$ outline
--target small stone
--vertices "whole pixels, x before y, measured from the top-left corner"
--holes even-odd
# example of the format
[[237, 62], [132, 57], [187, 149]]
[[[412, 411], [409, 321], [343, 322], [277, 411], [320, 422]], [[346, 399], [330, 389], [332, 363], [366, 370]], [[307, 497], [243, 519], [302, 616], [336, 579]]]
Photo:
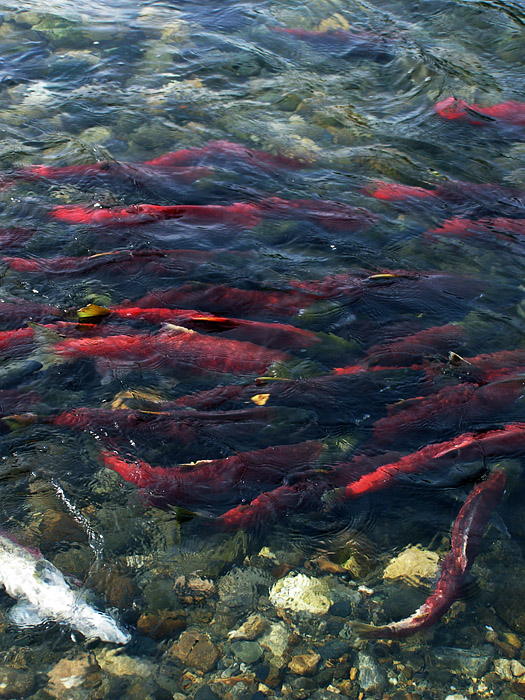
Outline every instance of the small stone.
[[123, 653], [118, 649], [102, 649], [95, 652], [96, 660], [101, 668], [107, 672], [117, 676], [130, 676], [153, 677], [156, 673], [154, 664], [147, 660], [129, 656]]
[[259, 660], [263, 654], [263, 650], [258, 642], [248, 641], [238, 641], [233, 643], [232, 644], [232, 651], [237, 660], [248, 665], [252, 664]]
[[316, 673], [319, 662], [321, 658], [319, 654], [313, 651], [308, 651], [307, 653], [293, 656], [288, 666], [291, 672], [297, 675], [304, 676], [311, 676]]
[[267, 676], [265, 680], [265, 684], [271, 688], [276, 688], [280, 684], [281, 680], [281, 669], [274, 665], [270, 665], [269, 671]]
[[383, 575], [384, 580], [389, 581], [401, 580], [413, 586], [419, 586], [434, 579], [439, 569], [439, 555], [435, 552], [430, 551], [416, 545], [405, 549], [396, 557], [395, 557], [385, 569]]
[[187, 576], [180, 576], [174, 581], [173, 590], [188, 604], [201, 601], [212, 596], [216, 590], [215, 585], [211, 580], [200, 577], [195, 574]]
[[221, 696], [214, 692], [210, 687], [206, 685], [207, 686], [203, 686], [196, 691], [194, 695], [194, 700], [221, 700]]
[[502, 635], [506, 643], [507, 643], [515, 649], [518, 650], [521, 648], [521, 641], [519, 637], [514, 633], [510, 632], [507, 632]]
[[206, 634], [194, 629], [189, 629], [183, 632], [179, 640], [170, 647], [169, 653], [184, 664], [193, 668], [206, 672], [210, 671], [215, 667], [220, 655], [217, 647]]
[[247, 618], [247, 620], [236, 630], [228, 632], [228, 639], [249, 640], [254, 640], [262, 634], [266, 628], [267, 624], [265, 620], [260, 615], [254, 614]]
[[525, 673], [525, 666], [523, 666], [520, 662], [516, 660], [512, 660], [511, 663], [511, 671], [513, 676], [517, 678], [521, 678]]
[[449, 647], [436, 647], [433, 652], [435, 659], [443, 666], [449, 669], [454, 670], [472, 677], [479, 678], [487, 672], [491, 664], [493, 652], [491, 647], [487, 647], [466, 649]]
[[161, 610], [157, 613], [143, 613], [139, 618], [137, 622], [137, 629], [143, 634], [157, 640], [163, 639], [172, 636], [186, 629], [186, 617], [182, 611]]
[[18, 699], [28, 696], [33, 690], [35, 683], [35, 675], [31, 670], [15, 669], [4, 666], [0, 666], [0, 698]]
[[359, 652], [358, 658], [359, 676], [359, 686], [367, 693], [373, 693], [378, 694], [382, 693], [386, 686], [386, 675], [384, 671], [378, 664], [376, 660], [371, 655], [364, 652]]
[[322, 659], [325, 660], [336, 660], [341, 658], [344, 654], [349, 652], [350, 646], [347, 641], [339, 640], [335, 640], [328, 642], [318, 649]]
[[283, 608], [298, 612], [302, 611], [317, 614], [325, 614], [333, 603], [329, 584], [324, 581], [309, 577], [303, 574], [289, 574], [274, 584], [269, 593], [270, 602], [277, 608]]
[[280, 658], [284, 655], [288, 648], [290, 643], [290, 632], [283, 623], [272, 623], [268, 632], [259, 640], [262, 647], [269, 650], [274, 657]]
[[46, 510], [39, 525], [39, 529], [41, 536], [42, 543], [64, 542], [83, 542], [87, 540], [86, 534], [77, 522], [66, 513], [54, 510]]
[[502, 680], [511, 681], [517, 678], [521, 678], [525, 673], [525, 667], [519, 661], [501, 658], [494, 660], [494, 671]]
[[92, 655], [84, 654], [73, 659], [62, 659], [48, 672], [49, 682], [46, 688], [46, 692], [55, 697], [60, 698], [70, 690], [79, 686], [92, 687], [100, 683], [100, 668], [94, 656]]

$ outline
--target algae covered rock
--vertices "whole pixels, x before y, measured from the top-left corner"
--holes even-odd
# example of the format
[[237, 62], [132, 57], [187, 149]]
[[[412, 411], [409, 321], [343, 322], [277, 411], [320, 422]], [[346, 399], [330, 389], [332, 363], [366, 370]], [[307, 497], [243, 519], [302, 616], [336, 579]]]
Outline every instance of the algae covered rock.
[[303, 574], [290, 573], [275, 584], [270, 591], [270, 600], [276, 608], [282, 608], [296, 612], [306, 612], [314, 614], [326, 614], [333, 602], [330, 586], [326, 581], [309, 577]]

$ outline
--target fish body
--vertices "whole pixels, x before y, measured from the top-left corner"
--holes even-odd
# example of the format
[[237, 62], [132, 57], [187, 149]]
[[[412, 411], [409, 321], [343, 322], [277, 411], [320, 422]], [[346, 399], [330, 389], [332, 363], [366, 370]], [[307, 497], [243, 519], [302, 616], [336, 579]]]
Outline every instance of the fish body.
[[304, 219], [318, 224], [330, 230], [353, 232], [368, 227], [379, 218], [364, 208], [355, 207], [329, 200], [314, 200], [308, 199], [286, 200], [276, 197], [272, 197], [261, 200], [258, 205], [262, 215], [267, 217]]
[[16, 227], [11, 228], [0, 228], [0, 249], [23, 246], [36, 233], [35, 229]]
[[522, 189], [506, 187], [487, 183], [473, 183], [450, 180], [431, 188], [405, 185], [380, 181], [374, 181], [363, 188], [364, 193], [379, 200], [398, 203], [403, 202], [409, 203], [426, 202], [440, 203], [459, 206], [465, 205], [483, 210], [493, 210], [498, 213], [503, 209], [514, 212], [525, 210], [525, 191]]
[[502, 470], [495, 470], [486, 480], [476, 484], [460, 510], [453, 526], [450, 551], [442, 562], [440, 577], [433, 592], [414, 614], [398, 622], [382, 626], [376, 626], [359, 623], [353, 623], [352, 627], [360, 638], [387, 638], [394, 639], [408, 637], [437, 622], [447, 611], [460, 594], [467, 574], [470, 569], [479, 550], [483, 534], [491, 514], [500, 502], [505, 489], [506, 477]]
[[133, 320], [139, 320], [154, 324], [172, 322], [190, 329], [206, 333], [213, 333], [236, 340], [246, 341], [272, 348], [305, 349], [318, 342], [320, 338], [314, 333], [288, 324], [276, 323], [268, 323], [237, 318], [217, 316], [210, 313], [194, 310], [161, 308], [117, 307], [111, 310], [111, 317]]
[[458, 120], [467, 121], [474, 125], [500, 124], [519, 127], [525, 127], [525, 103], [514, 101], [508, 101], [489, 106], [485, 106], [457, 99], [453, 97], [449, 97], [435, 104], [434, 110], [439, 117], [449, 120]]
[[278, 484], [284, 477], [295, 469], [303, 467], [314, 462], [323, 449], [323, 444], [319, 442], [309, 441], [297, 444], [276, 446], [241, 453], [221, 459], [209, 460], [170, 468], [154, 467], [141, 460], [129, 461], [110, 451], [103, 451], [101, 455], [105, 466], [116, 471], [127, 481], [146, 489], [148, 501], [152, 504], [161, 507], [168, 504], [183, 505], [204, 501], [213, 504], [216, 493], [226, 493], [230, 499], [233, 494], [258, 484]]
[[286, 515], [288, 513], [295, 513], [305, 509], [319, 509], [322, 504], [321, 498], [327, 487], [323, 478], [312, 475], [312, 479], [304, 478], [292, 485], [281, 485], [274, 489], [262, 493], [249, 503], [236, 506], [215, 519], [218, 526], [227, 530], [246, 529], [264, 525]]
[[[36, 423], [56, 426], [60, 428], [85, 431], [94, 434], [114, 437], [129, 436], [162, 436], [187, 445], [198, 435], [201, 441], [205, 438], [210, 438], [214, 441], [223, 440], [229, 445], [238, 438], [242, 441], [248, 434], [252, 440], [254, 435], [266, 429], [271, 422], [277, 420], [284, 413], [275, 408], [259, 407], [244, 408], [239, 410], [209, 411], [186, 410], [182, 408], [169, 410], [148, 411], [144, 410], [79, 407], [56, 414], [40, 415], [33, 413], [25, 413], [4, 417], [9, 425], [21, 427]], [[310, 417], [304, 411], [299, 415], [294, 411], [294, 417], [301, 429], [307, 425]]]
[[64, 624], [80, 632], [88, 639], [94, 639], [119, 644], [126, 644], [132, 636], [108, 615], [97, 610], [83, 600], [79, 592], [72, 590], [65, 580], [63, 574], [52, 564], [41, 556], [30, 551], [15, 542], [4, 534], [0, 534], [0, 581], [8, 594], [20, 601], [10, 612], [13, 620], [24, 627], [50, 620]]
[[296, 170], [310, 166], [310, 159], [286, 156], [282, 154], [272, 154], [267, 152], [249, 148], [241, 144], [221, 140], [211, 141], [204, 147], [184, 149], [165, 154], [145, 163], [153, 167], [180, 166], [185, 166], [211, 158], [213, 159], [224, 158], [231, 160], [243, 160], [247, 165], [264, 170], [287, 169]]
[[[373, 471], [347, 483], [339, 492], [340, 498], [351, 499], [383, 489], [395, 483], [400, 476], [432, 469], [448, 467], [459, 461], [469, 461], [509, 455], [522, 454], [525, 449], [525, 423], [511, 423], [501, 429], [477, 433], [465, 433], [445, 442], [429, 444], [417, 451], [383, 465]], [[338, 466], [336, 470], [343, 476], [352, 468], [352, 462]]]
[[492, 219], [484, 219], [472, 220], [458, 217], [446, 221], [439, 227], [428, 231], [426, 236], [454, 236], [473, 239], [483, 242], [495, 243], [500, 242], [507, 242], [522, 245], [525, 240], [525, 222], [521, 219], [514, 219], [499, 217]]
[[240, 202], [229, 205], [175, 205], [167, 206], [148, 204], [138, 204], [125, 207], [103, 208], [96, 208], [77, 205], [60, 205], [53, 208], [50, 213], [53, 218], [71, 224], [85, 224], [107, 226], [130, 225], [144, 224], [167, 220], [182, 219], [193, 222], [197, 221], [207, 224], [224, 223], [242, 226], [254, 227], [260, 220], [259, 208], [253, 204]]
[[23, 323], [28, 321], [41, 322], [61, 315], [61, 311], [55, 307], [35, 302], [26, 301], [23, 298], [16, 301], [0, 301], [0, 323], [16, 327]]
[[146, 224], [156, 221], [177, 219], [208, 224], [223, 223], [251, 227], [256, 225], [264, 218], [293, 218], [310, 220], [329, 229], [352, 231], [366, 227], [375, 221], [377, 217], [363, 208], [354, 207], [336, 202], [319, 200], [286, 200], [276, 197], [264, 199], [256, 203], [240, 202], [229, 205], [177, 205], [165, 206], [149, 204], [138, 204], [127, 207], [103, 208], [92, 208], [79, 205], [60, 205], [51, 210], [52, 217], [65, 222], [112, 226], [121, 224], [126, 225]]
[[127, 274], [135, 272], [153, 273], [174, 272], [185, 273], [190, 272], [200, 265], [213, 259], [215, 253], [207, 251], [187, 250], [124, 249], [87, 256], [72, 257], [58, 256], [51, 258], [27, 258], [4, 256], [0, 260], [12, 270], [25, 273], [33, 273], [45, 275], [80, 274], [109, 269], [113, 272], [122, 272]]
[[336, 29], [327, 31], [317, 30], [308, 30], [300, 28], [273, 26], [273, 31], [294, 37], [321, 48], [326, 47], [333, 50], [338, 48], [342, 53], [342, 57], [369, 58], [384, 61], [390, 60], [395, 56], [392, 46], [385, 37], [367, 32], [353, 32], [342, 29]]
[[154, 334], [114, 335], [110, 339], [97, 337], [65, 339], [54, 344], [53, 350], [57, 355], [71, 359], [91, 357], [107, 361], [109, 366], [136, 366], [146, 368], [158, 368], [163, 366], [179, 371], [183, 370], [255, 375], [264, 374], [274, 362], [280, 362], [288, 360], [290, 356], [285, 352], [267, 348], [251, 343], [213, 336], [207, 336], [185, 329], [178, 328]]
[[418, 397], [389, 406], [387, 417], [380, 419], [374, 423], [373, 438], [377, 444], [386, 445], [392, 444], [403, 436], [423, 433], [426, 437], [430, 433], [458, 427], [463, 423], [470, 424], [481, 421], [494, 415], [498, 416], [512, 409], [518, 399], [525, 395], [525, 378], [514, 378], [482, 385], [467, 383], [445, 387], [435, 394], [428, 396]]
[[367, 349], [365, 364], [369, 369], [376, 365], [405, 367], [420, 364], [427, 358], [438, 353], [445, 353], [455, 349], [464, 341], [465, 335], [463, 327], [459, 324], [448, 324], [441, 326], [436, 326], [383, 343], [374, 345]]
[[137, 183], [144, 183], [151, 179], [159, 181], [162, 177], [184, 183], [192, 183], [213, 173], [213, 169], [209, 167], [181, 167], [166, 165], [154, 165], [149, 162], [141, 163], [128, 163], [112, 161], [99, 161], [101, 162], [68, 166], [57, 166], [33, 165], [14, 171], [11, 175], [6, 177], [6, 184], [11, 185], [19, 181], [37, 181], [41, 180], [58, 181], [73, 181], [81, 179], [127, 179]]
[[182, 286], [164, 290], [154, 290], [141, 298], [129, 303], [130, 307], [150, 308], [171, 307], [198, 309], [216, 314], [222, 314], [240, 317], [261, 314], [280, 317], [296, 315], [300, 310], [315, 303], [321, 298], [310, 292], [297, 291], [240, 289], [226, 285], [208, 285], [187, 283]]

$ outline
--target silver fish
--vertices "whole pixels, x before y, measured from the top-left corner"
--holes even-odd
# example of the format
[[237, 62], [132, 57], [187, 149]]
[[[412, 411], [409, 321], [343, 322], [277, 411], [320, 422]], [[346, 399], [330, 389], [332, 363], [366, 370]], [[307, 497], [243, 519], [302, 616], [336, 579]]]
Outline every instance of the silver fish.
[[75, 591], [69, 586], [61, 572], [41, 555], [27, 549], [14, 541], [4, 533], [0, 533], [0, 582], [10, 596], [18, 599], [18, 603], [10, 610], [10, 616], [13, 622], [23, 627], [34, 626], [50, 620], [65, 624], [80, 632], [88, 639], [97, 639], [118, 644], [126, 644], [132, 636], [125, 630], [110, 616], [95, 609], [84, 600], [79, 591]]

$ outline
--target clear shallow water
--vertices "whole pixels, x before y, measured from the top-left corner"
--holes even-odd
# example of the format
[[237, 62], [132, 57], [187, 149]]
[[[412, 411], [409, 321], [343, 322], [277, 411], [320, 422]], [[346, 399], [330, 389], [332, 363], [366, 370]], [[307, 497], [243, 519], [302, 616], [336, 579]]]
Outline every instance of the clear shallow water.
[[[518, 674], [507, 677], [493, 659], [520, 658], [523, 627], [519, 439], [514, 453], [473, 459], [402, 479], [398, 485], [347, 503], [334, 503], [333, 466], [362, 453], [381, 462], [388, 449], [408, 455], [428, 443], [449, 440], [472, 429], [487, 431], [524, 418], [519, 374], [513, 378], [509, 394], [467, 394], [493, 381], [477, 363], [448, 362], [449, 350], [465, 358], [523, 348], [524, 126], [499, 119], [482, 124], [439, 118], [433, 106], [451, 95], [483, 107], [523, 99], [523, 9], [516, 3], [345, 4], [336, 2], [247, 4], [77, 3], [6, 3], [2, 4], [0, 88], [3, 255], [38, 261], [56, 256], [83, 257], [111, 251], [138, 251], [132, 266], [127, 252], [100, 259], [55, 262], [35, 273], [5, 258], [2, 281], [3, 331], [76, 318], [75, 310], [92, 303], [117, 310], [155, 290], [178, 289], [170, 305], [203, 312], [179, 321], [207, 338], [199, 355], [173, 348], [158, 324], [111, 314], [95, 329], [35, 329], [34, 338], [5, 346], [0, 373], [2, 415], [30, 411], [41, 417], [86, 407], [138, 410], [131, 427], [122, 414], [88, 419], [79, 431], [49, 420], [2, 432], [3, 526], [73, 576], [134, 633], [123, 667], [112, 666], [103, 645], [94, 645], [99, 668], [77, 688], [78, 697], [169, 697], [177, 691], [192, 696], [205, 684], [224, 698], [259, 692], [296, 697], [335, 692], [349, 695], [444, 698], [453, 684], [458, 694], [498, 697], [521, 690]], [[499, 459], [508, 473], [509, 495], [490, 524], [462, 601], [423, 638], [359, 646], [345, 622], [356, 618], [381, 624], [411, 614], [430, 591], [432, 575], [415, 586], [383, 582], [383, 568], [407, 546], [418, 544], [445, 556], [453, 520], [470, 490]], [[101, 450], [115, 450], [121, 458], [167, 467], [312, 440], [324, 445], [321, 456], [271, 461], [266, 451], [233, 478], [221, 464], [216, 476], [181, 477], [175, 496], [163, 482], [152, 499], [102, 464]], [[61, 696], [48, 682], [48, 673], [65, 655], [78, 661], [86, 647], [57, 625], [19, 631], [5, 619], [5, 663], [34, 678], [26, 697]], [[200, 214], [139, 225], [68, 223], [51, 215], [56, 206], [233, 205], [240, 202], [254, 207], [204, 218]], [[334, 604], [328, 613], [277, 616], [267, 591], [288, 569], [322, 579]], [[274, 487], [310, 484], [305, 497], [254, 515], [249, 527], [223, 528], [222, 514]], [[255, 662], [226, 638], [253, 612], [295, 637], [280, 656], [275, 640], [262, 642]], [[183, 625], [209, 634], [220, 653], [216, 667], [200, 675], [189, 660], [178, 660], [170, 650]], [[273, 324], [285, 323], [318, 335], [302, 349], [287, 334], [273, 340], [272, 356], [245, 346], [225, 345], [224, 340], [271, 345], [269, 328], [233, 328], [235, 321], [201, 320], [206, 313]], [[378, 181], [438, 190], [436, 198], [393, 202], [370, 197]], [[92, 338], [106, 334], [96, 360], [93, 349], [58, 354], [61, 337]], [[180, 149], [194, 149], [184, 172], [143, 164]], [[427, 235], [456, 217], [486, 222], [468, 235]], [[288, 667], [289, 658], [310, 650], [322, 655], [314, 674], [305, 678]], [[385, 343], [445, 325], [424, 347], [414, 339], [394, 354]], [[107, 360], [112, 335], [138, 335], [141, 348], [122, 348]], [[186, 396], [191, 412], [172, 421], [154, 415]], [[203, 593], [174, 580], [194, 573], [212, 582]], [[237, 396], [219, 400], [199, 393], [228, 385], [243, 388]], [[500, 355], [491, 369], [519, 371], [521, 361]], [[96, 171], [52, 169], [103, 162], [113, 164]], [[458, 386], [468, 392], [460, 403], [439, 392]], [[333, 368], [359, 365], [362, 373], [333, 377]], [[367, 666], [382, 668], [377, 684], [367, 686]], [[181, 250], [161, 258], [137, 257], [152, 250]], [[176, 618], [172, 632], [153, 628], [171, 615]], [[417, 397], [420, 414], [397, 404]], [[275, 27], [323, 32], [327, 35], [278, 32]], [[458, 186], [456, 181], [495, 186], [484, 190]], [[471, 659], [455, 665], [457, 646]], [[337, 568], [356, 553], [349, 573]], [[291, 381], [254, 381], [262, 374]], [[399, 422], [376, 424], [397, 411]], [[361, 474], [353, 462], [347, 479]], [[138, 682], [147, 672], [152, 687]]]

